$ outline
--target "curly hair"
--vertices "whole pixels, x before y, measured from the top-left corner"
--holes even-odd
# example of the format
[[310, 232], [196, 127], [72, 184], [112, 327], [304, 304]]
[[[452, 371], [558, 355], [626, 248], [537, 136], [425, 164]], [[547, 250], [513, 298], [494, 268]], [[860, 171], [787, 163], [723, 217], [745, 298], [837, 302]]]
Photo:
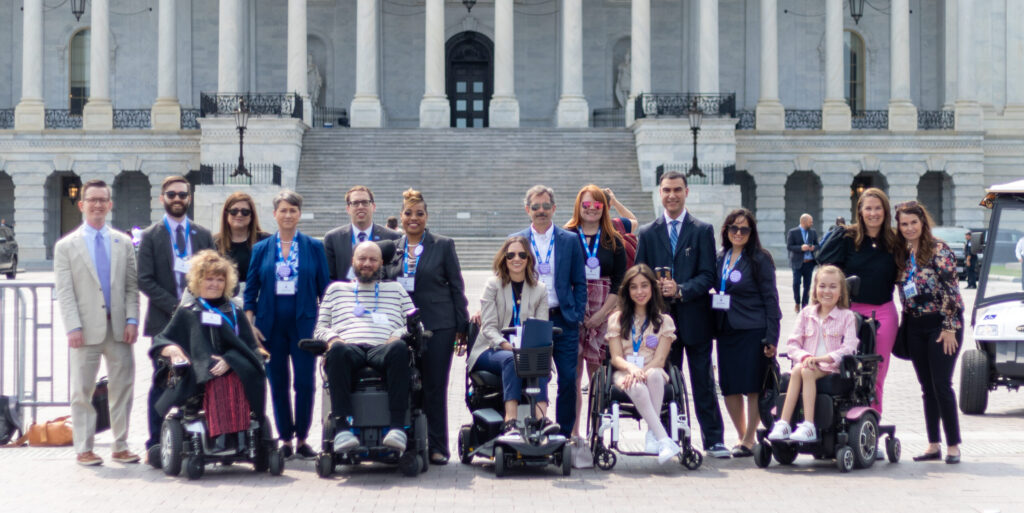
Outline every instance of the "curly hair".
[[221, 276], [225, 278], [225, 285], [222, 297], [230, 298], [238, 282], [238, 274], [233, 263], [213, 250], [202, 250], [190, 259], [190, 268], [186, 277], [189, 290], [196, 297], [200, 297], [200, 286], [203, 279], [208, 276]]

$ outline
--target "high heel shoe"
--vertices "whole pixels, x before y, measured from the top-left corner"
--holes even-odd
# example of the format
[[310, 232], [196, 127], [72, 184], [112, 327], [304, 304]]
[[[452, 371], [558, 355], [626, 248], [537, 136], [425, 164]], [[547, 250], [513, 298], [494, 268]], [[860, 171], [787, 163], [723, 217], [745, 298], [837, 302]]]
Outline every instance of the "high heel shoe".
[[913, 461], [918, 462], [925, 461], [938, 460], [942, 459], [941, 451], [937, 451], [931, 452], [926, 452], [922, 454], [913, 457]]

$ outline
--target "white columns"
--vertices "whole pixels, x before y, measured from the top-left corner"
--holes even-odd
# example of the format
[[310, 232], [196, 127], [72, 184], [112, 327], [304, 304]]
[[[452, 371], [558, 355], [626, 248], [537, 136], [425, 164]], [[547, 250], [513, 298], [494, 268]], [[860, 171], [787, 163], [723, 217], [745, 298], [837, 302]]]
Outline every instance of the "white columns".
[[698, 79], [698, 93], [719, 93], [719, 55], [718, 36], [719, 32], [718, 19], [718, 0], [700, 0], [699, 9], [699, 42], [698, 54], [699, 58]]
[[562, 11], [562, 36], [561, 95], [557, 108], [557, 127], [589, 127], [589, 106], [583, 93], [582, 80], [582, 64], [583, 60], [582, 43], [582, 0], [563, 0]]
[[110, 47], [109, 0], [93, 0], [91, 4], [90, 55], [89, 82], [90, 94], [87, 102], [83, 109], [83, 130], [113, 130], [113, 111], [110, 96], [109, 80], [110, 68]]
[[635, 99], [638, 94], [651, 92], [651, 68], [650, 64], [651, 54], [650, 23], [650, 0], [632, 0], [631, 7], [631, 77], [630, 92], [626, 107], [626, 127], [631, 126], [635, 120]]
[[219, 0], [218, 68], [218, 93], [240, 93], [241, 89], [242, 51], [241, 31], [239, 26], [241, 5], [241, 0]]
[[519, 105], [515, 95], [514, 84], [515, 80], [514, 71], [514, 15], [513, 0], [495, 0], [494, 59], [494, 92], [489, 108], [489, 127], [519, 127]]
[[890, 94], [888, 127], [890, 131], [905, 132], [917, 131], [917, 110], [910, 98], [910, 43], [909, 39], [910, 19], [909, 0], [891, 0], [890, 17]]
[[826, 0], [826, 56], [825, 73], [826, 77], [825, 98], [823, 105], [823, 131], [847, 131], [851, 129], [851, 113], [850, 108], [846, 101], [843, 89], [844, 82], [843, 57], [843, 0]]
[[307, 0], [288, 0], [287, 75], [286, 85], [288, 93], [297, 93], [303, 98], [303, 119], [307, 125], [312, 125], [312, 107], [309, 96], [307, 74]]
[[944, 0], [943, 13], [943, 66], [944, 76], [943, 101], [942, 110], [952, 110], [956, 99], [957, 73], [957, 27], [958, 23], [956, 15], [957, 7], [957, 0]]
[[357, 0], [357, 26], [356, 33], [357, 43], [356, 66], [356, 92], [350, 107], [350, 123], [352, 127], [373, 127], [378, 128], [383, 126], [383, 111], [378, 90], [378, 56], [379, 52], [377, 35], [378, 17], [378, 0]]
[[425, 11], [425, 19], [424, 94], [420, 106], [420, 128], [441, 128], [450, 126], [451, 122], [449, 101], [446, 96], [445, 85], [445, 29], [444, 0], [426, 0]]
[[1024, 3], [1009, 1], [1006, 5], [1006, 21], [1007, 25], [1006, 34], [1007, 39], [1006, 58], [1006, 104], [1003, 117], [1024, 118], [1024, 66], [1021, 65], [1024, 61]]
[[180, 123], [181, 109], [177, 93], [176, 13], [176, 0], [159, 0], [158, 13], [158, 88], [157, 97], [151, 111], [151, 122], [153, 130], [180, 130]]
[[974, 0], [957, 0], [957, 99], [955, 105], [955, 130], [978, 131], [983, 130], [983, 112], [976, 98], [975, 77], [972, 69], [975, 57], [973, 50], [972, 31], [974, 4]]
[[43, 77], [43, 0], [24, 0], [23, 7], [22, 74], [21, 98], [15, 109], [15, 130], [42, 130], [45, 126], [45, 108], [42, 91]]
[[760, 23], [761, 37], [760, 94], [756, 109], [756, 130], [785, 130], [785, 109], [779, 98], [778, 75], [778, 47], [777, 0], [761, 0], [760, 11]]

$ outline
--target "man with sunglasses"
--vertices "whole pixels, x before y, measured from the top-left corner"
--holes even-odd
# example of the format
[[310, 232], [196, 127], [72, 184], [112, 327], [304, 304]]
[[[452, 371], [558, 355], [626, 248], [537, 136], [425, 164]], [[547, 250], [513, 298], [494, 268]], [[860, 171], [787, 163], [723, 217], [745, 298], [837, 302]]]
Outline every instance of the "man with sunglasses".
[[[790, 230], [787, 235], [787, 248], [789, 252], [790, 264], [793, 274], [793, 290], [796, 312], [800, 312], [808, 304], [812, 275], [816, 265], [814, 253], [820, 246], [817, 232], [813, 228], [813, 217], [809, 214], [805, 213], [800, 216], [800, 225]], [[801, 281], [803, 281], [803, 292], [801, 296]]]
[[[191, 197], [190, 185], [185, 177], [177, 175], [166, 178], [162, 183], [160, 200], [166, 215], [143, 231], [138, 254], [138, 289], [149, 298], [142, 335], [149, 337], [159, 334], [168, 323], [186, 288], [186, 277], [191, 256], [205, 249], [216, 249], [210, 231], [188, 219], [187, 215]], [[148, 418], [149, 438], [144, 446], [148, 449], [159, 444], [162, 419], [155, 411], [154, 405], [162, 391], [151, 385], [148, 400]], [[155, 464], [151, 457], [150, 463]]]
[[[330, 281], [355, 281], [356, 277], [352, 268], [353, 248], [364, 241], [396, 240], [400, 238], [401, 234], [373, 222], [373, 215], [376, 209], [372, 191], [367, 186], [355, 185], [346, 194], [346, 210], [350, 218], [350, 224], [337, 227], [329, 231], [323, 239], [329, 270]], [[385, 266], [390, 262], [383, 262]]]
[[525, 210], [532, 220], [531, 226], [513, 235], [523, 237], [530, 241], [530, 249], [536, 257], [536, 270], [539, 280], [545, 284], [548, 294], [549, 318], [563, 333], [554, 337], [553, 358], [557, 370], [558, 382], [556, 405], [556, 421], [561, 428], [561, 434], [569, 438], [577, 416], [576, 383], [579, 337], [579, 327], [583, 320], [587, 301], [587, 286], [583, 252], [576, 235], [554, 225], [552, 221], [555, 211], [554, 191], [543, 185], [535, 185], [528, 190], [524, 200]]

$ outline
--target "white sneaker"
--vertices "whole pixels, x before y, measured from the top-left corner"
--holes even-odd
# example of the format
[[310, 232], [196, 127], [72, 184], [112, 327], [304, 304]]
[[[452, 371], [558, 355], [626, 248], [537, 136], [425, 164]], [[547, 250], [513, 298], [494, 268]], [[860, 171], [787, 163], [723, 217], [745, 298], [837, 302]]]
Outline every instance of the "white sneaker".
[[646, 433], [645, 442], [645, 453], [653, 455], [658, 454], [660, 450], [660, 446], [658, 441], [652, 431], [648, 430]]
[[681, 452], [681, 448], [670, 438], [667, 437], [658, 442], [658, 460], [660, 464], [663, 464], [670, 460]]
[[790, 424], [786, 421], [782, 420], [777, 420], [774, 424], [772, 431], [767, 436], [768, 440], [773, 441], [783, 441], [789, 439], [792, 431]]
[[403, 429], [396, 428], [389, 431], [382, 441], [382, 445], [396, 450], [403, 453], [406, 449], [407, 443], [407, 436]]
[[801, 442], [813, 442], [817, 440], [816, 430], [814, 424], [808, 421], [803, 421], [790, 436], [790, 440]]
[[359, 447], [359, 441], [350, 430], [345, 429], [337, 433], [334, 438], [333, 448], [336, 453], [344, 453]]

